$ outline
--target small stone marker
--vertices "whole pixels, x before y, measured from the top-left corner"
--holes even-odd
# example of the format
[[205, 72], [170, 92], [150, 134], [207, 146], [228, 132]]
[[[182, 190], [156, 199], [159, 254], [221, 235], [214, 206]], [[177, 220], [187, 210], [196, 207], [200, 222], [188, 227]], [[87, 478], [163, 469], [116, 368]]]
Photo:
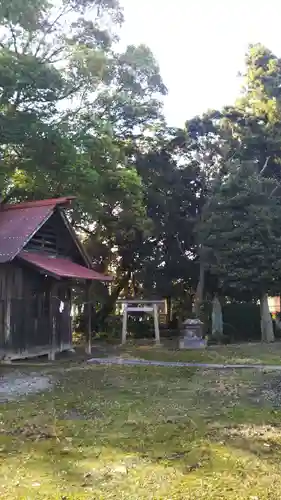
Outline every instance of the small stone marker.
[[179, 344], [180, 349], [201, 349], [206, 347], [207, 343], [202, 337], [202, 331], [203, 323], [198, 319], [188, 319], [183, 322], [183, 335], [180, 339]]

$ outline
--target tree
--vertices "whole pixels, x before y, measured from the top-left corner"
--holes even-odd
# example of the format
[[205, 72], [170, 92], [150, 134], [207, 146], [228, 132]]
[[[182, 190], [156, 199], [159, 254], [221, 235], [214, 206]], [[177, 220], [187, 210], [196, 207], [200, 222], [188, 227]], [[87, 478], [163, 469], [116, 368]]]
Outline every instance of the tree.
[[[233, 160], [244, 161], [253, 161], [262, 166], [267, 161], [267, 168], [264, 175], [280, 179], [281, 137], [280, 123], [281, 119], [280, 83], [281, 75], [281, 60], [260, 44], [250, 46], [245, 59], [244, 85], [241, 95], [233, 106], [229, 106], [219, 111], [209, 111], [201, 117], [196, 117], [186, 123], [186, 134], [182, 140], [183, 146], [198, 163], [200, 171], [201, 193], [201, 205], [206, 213], [211, 210], [209, 205], [212, 199], [214, 186], [223, 181], [225, 175], [228, 175], [228, 163]], [[200, 316], [200, 310], [204, 295], [206, 274], [209, 256], [201, 241], [199, 231], [198, 235], [197, 246], [198, 257], [200, 261], [199, 276], [195, 298], [195, 313]]]
[[15, 0], [0, 4], [1, 39], [0, 44], [0, 125], [1, 129], [0, 148], [0, 186], [3, 196], [9, 195], [11, 200], [30, 199], [69, 194], [77, 195], [77, 201], [70, 216], [73, 224], [83, 237], [95, 263], [116, 274], [115, 289], [105, 299], [103, 318], [110, 310], [119, 293], [130, 279], [136, 253], [151, 226], [146, 210], [144, 186], [135, 166], [136, 156], [140, 148], [145, 149], [154, 128], [163, 124], [161, 97], [166, 91], [159, 72], [159, 68], [150, 50], [144, 46], [130, 46], [122, 53], [116, 52], [113, 47], [123, 15], [117, 0], [78, 0], [70, 2], [46, 2], [42, 0], [33, 0], [27, 4]]
[[234, 156], [241, 161], [255, 161], [262, 166], [268, 158], [268, 164], [266, 172], [267, 176], [274, 176], [280, 179], [281, 175], [280, 167], [281, 147], [281, 128], [280, 124], [281, 114], [281, 95], [280, 91], [281, 71], [281, 59], [277, 57], [268, 49], [260, 44], [250, 46], [245, 58], [244, 84], [241, 94], [233, 106], [221, 110], [219, 124], [222, 134], [227, 138]]
[[136, 278], [142, 285], [143, 293], [151, 294], [173, 298], [187, 295], [192, 288], [196, 272], [194, 264], [194, 225], [198, 209], [199, 198], [197, 196], [199, 190], [196, 167], [192, 162], [184, 162], [183, 156], [175, 144], [174, 139], [167, 135], [162, 140], [161, 147], [157, 148], [139, 156], [137, 160], [137, 170], [142, 179], [145, 190], [145, 201], [149, 217], [153, 224], [152, 231], [145, 241], [139, 252], [136, 270]]
[[215, 111], [211, 111], [200, 117], [196, 117], [186, 122], [185, 129], [179, 132], [176, 141], [181, 153], [185, 160], [193, 169], [196, 174], [196, 182], [193, 184], [196, 189], [197, 208], [194, 214], [193, 227], [193, 247], [194, 261], [195, 265], [198, 270], [198, 276], [197, 283], [193, 285], [195, 289], [193, 304], [193, 311], [197, 317], [201, 317], [203, 312], [202, 308], [206, 287], [208, 257], [208, 253], [201, 240], [200, 235], [194, 229], [200, 220], [202, 211], [209, 203], [215, 184], [225, 172], [225, 161], [229, 155], [229, 146], [227, 141], [221, 132], [220, 125], [220, 113]]
[[281, 231], [279, 222], [281, 215], [281, 203], [278, 193], [280, 187], [277, 179], [265, 177], [266, 165], [261, 170], [255, 162], [231, 165], [229, 176], [218, 185], [207, 209], [203, 214], [202, 221], [199, 228], [204, 245], [210, 251], [209, 269], [219, 277], [221, 287], [224, 291], [229, 290], [242, 293], [249, 291], [252, 297], [261, 302], [261, 322], [262, 340], [269, 342], [274, 340], [273, 330], [268, 307], [267, 298], [268, 293], [279, 293], [281, 280]]
[[[116, 66], [112, 83], [104, 90], [78, 115], [77, 130], [80, 130], [81, 149], [85, 150], [99, 177], [99, 182], [95, 186], [96, 197], [88, 198], [86, 211], [79, 222], [79, 227], [83, 226], [87, 236], [87, 244], [94, 259], [100, 259], [101, 246], [103, 248], [102, 256], [108, 263], [110, 269], [115, 269], [116, 275], [115, 286], [110, 296], [98, 314], [98, 321], [101, 322], [111, 310], [120, 293], [127, 288], [132, 278], [136, 257], [152, 225], [145, 204], [145, 188], [136, 166], [136, 158], [140, 150], [146, 147], [146, 133], [162, 121], [160, 95], [166, 92], [159, 73], [159, 69], [150, 51], [145, 46], [138, 47], [129, 47], [126, 52], [115, 58]], [[99, 206], [93, 205], [89, 205], [98, 199]], [[97, 224], [92, 225], [93, 217]]]
[[[81, 183], [79, 168], [74, 172], [76, 148], [72, 143], [68, 128], [65, 124], [61, 110], [65, 108], [71, 97], [76, 100], [76, 110], [83, 95], [93, 93], [97, 87], [108, 80], [107, 56], [110, 52], [112, 42], [115, 38], [112, 28], [113, 24], [122, 20], [122, 15], [117, 0], [93, 0], [66, 2], [47, 2], [43, 0], [32, 0], [27, 4], [17, 0], [11, 2], [3, 1], [0, 7], [0, 24], [1, 28], [0, 51], [0, 118], [1, 136], [0, 140], [1, 170], [1, 191], [15, 187], [17, 195], [29, 196], [38, 185], [38, 197], [46, 186], [54, 185], [53, 192], [62, 191], [63, 187], [58, 180], [58, 170], [68, 178], [78, 173], [77, 184]], [[24, 190], [30, 185], [29, 193]], [[105, 24], [105, 16], [109, 20]], [[24, 186], [19, 186], [22, 181]]]

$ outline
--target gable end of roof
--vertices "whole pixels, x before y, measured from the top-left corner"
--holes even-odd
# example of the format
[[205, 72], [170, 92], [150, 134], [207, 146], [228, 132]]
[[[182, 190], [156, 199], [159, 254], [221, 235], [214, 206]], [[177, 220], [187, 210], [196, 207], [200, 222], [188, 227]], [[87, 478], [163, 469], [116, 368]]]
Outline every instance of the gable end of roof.
[[[57, 207], [61, 207], [68, 206], [74, 197], [65, 197], [63, 198], [26, 202], [14, 205], [5, 205], [1, 207], [0, 214], [0, 263], [10, 262], [16, 257], [29, 241], [51, 216]], [[82, 258], [85, 259], [84, 253]]]

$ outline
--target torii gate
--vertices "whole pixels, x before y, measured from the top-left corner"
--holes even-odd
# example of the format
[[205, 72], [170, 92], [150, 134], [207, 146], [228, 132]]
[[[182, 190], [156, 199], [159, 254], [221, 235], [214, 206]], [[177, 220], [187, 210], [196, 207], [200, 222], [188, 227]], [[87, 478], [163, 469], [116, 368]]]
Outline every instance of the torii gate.
[[155, 343], [160, 346], [160, 340], [159, 321], [158, 310], [159, 306], [165, 305], [165, 300], [149, 300], [139, 299], [141, 300], [133, 299], [125, 299], [123, 300], [117, 300], [117, 304], [123, 304], [122, 332], [122, 344], [126, 344], [127, 330], [127, 323], [128, 313], [141, 312], [152, 313], [154, 318]]

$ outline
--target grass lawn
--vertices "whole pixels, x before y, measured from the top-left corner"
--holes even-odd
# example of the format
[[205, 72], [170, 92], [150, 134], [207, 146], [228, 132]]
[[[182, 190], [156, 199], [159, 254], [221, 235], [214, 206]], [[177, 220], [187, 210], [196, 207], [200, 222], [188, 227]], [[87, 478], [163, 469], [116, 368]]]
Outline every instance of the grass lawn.
[[[281, 373], [252, 370], [209, 371], [178, 368], [80, 365], [73, 363], [61, 365], [57, 363], [36, 368], [53, 376], [54, 385], [53, 390], [0, 405], [0, 493], [2, 499], [121, 499], [127, 500], [156, 499], [210, 500], [225, 499], [280, 500], [281, 496], [281, 383]], [[15, 368], [5, 368], [5, 374]], [[29, 371], [25, 364], [22, 370]]]
[[[262, 364], [281, 365], [281, 342], [276, 342], [272, 344], [252, 343], [235, 345], [219, 346], [211, 346], [206, 349], [196, 350], [178, 350], [178, 341], [163, 340], [163, 345], [159, 348], [147, 342], [141, 341], [137, 344], [128, 344], [124, 347], [116, 346], [114, 355], [120, 355], [124, 357], [132, 357], [149, 360], [181, 361], [192, 362], [231, 364]], [[93, 356], [95, 351], [93, 348]]]

